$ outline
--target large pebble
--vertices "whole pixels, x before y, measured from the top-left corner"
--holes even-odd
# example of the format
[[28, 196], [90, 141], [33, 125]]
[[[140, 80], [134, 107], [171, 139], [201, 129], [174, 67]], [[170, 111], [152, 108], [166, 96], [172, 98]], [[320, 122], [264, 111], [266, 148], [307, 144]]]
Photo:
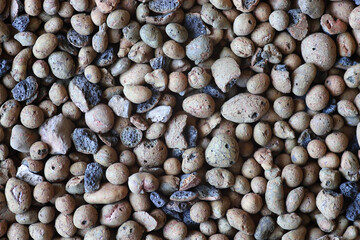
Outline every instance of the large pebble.
[[221, 108], [221, 113], [224, 118], [230, 121], [238, 123], [252, 123], [257, 121], [266, 114], [270, 107], [269, 102], [266, 98], [260, 96], [247, 93], [241, 93], [233, 97], [223, 104]]
[[13, 177], [14, 178], [10, 178], [6, 184], [5, 190], [5, 194], [7, 202], [7, 205], [10, 211], [16, 214], [24, 213], [25, 212], [30, 208], [32, 200], [32, 192], [30, 186], [25, 182], [17, 179]]
[[127, 200], [125, 200], [112, 204], [108, 204], [102, 207], [99, 218], [100, 224], [111, 228], [118, 227], [127, 220], [128, 220], [131, 215], [132, 209], [131, 205], [130, 204]]
[[0, 125], [6, 128], [12, 127], [17, 121], [20, 114], [21, 108], [21, 106], [19, 102], [13, 99], [10, 99], [2, 104], [0, 108]]
[[285, 208], [284, 193], [283, 184], [280, 177], [276, 177], [276, 178], [269, 180], [267, 184], [265, 195], [265, 201], [267, 206], [270, 211], [278, 215], [284, 214], [285, 212]]
[[224, 92], [228, 92], [233, 85], [234, 85], [241, 74], [240, 67], [236, 61], [233, 58], [229, 57], [225, 57], [219, 59], [215, 61], [211, 67], [212, 74], [214, 78], [216, 85]]
[[195, 117], [200, 118], [205, 118], [209, 117], [214, 113], [215, 109], [215, 102], [213, 98], [209, 95], [204, 93], [200, 93], [188, 97], [184, 100], [182, 106], [184, 110], [185, 111]]
[[72, 140], [77, 151], [86, 154], [95, 154], [97, 151], [99, 147], [98, 141], [97, 137], [95, 133], [89, 129], [85, 128], [76, 128], [71, 135], [72, 139]]
[[316, 201], [316, 205], [319, 210], [327, 219], [332, 220], [337, 218], [341, 212], [343, 207], [343, 203], [344, 199], [343, 200], [343, 195], [338, 193], [331, 190], [327, 190], [323, 189], [317, 194]]
[[200, 36], [194, 39], [187, 45], [186, 46], [186, 56], [197, 64], [202, 62], [206, 60], [212, 55], [213, 51], [213, 44], [211, 40], [208, 36], [204, 35], [200, 35]]
[[34, 56], [38, 59], [44, 59], [48, 57], [56, 48], [58, 44], [58, 40], [54, 34], [50, 33], [46, 33], [37, 38], [32, 51]]
[[146, 114], [146, 118], [151, 120], [153, 122], [159, 122], [166, 123], [170, 118], [172, 114], [172, 107], [170, 106], [158, 106], [153, 109], [147, 112]]
[[47, 143], [50, 147], [50, 154], [66, 154], [71, 146], [71, 134], [74, 130], [74, 126], [73, 122], [62, 115], [64, 114], [59, 114], [49, 119], [43, 124], [39, 127], [39, 133], [43, 142]]
[[88, 127], [93, 131], [97, 133], [105, 133], [112, 129], [112, 128], [114, 124], [114, 115], [111, 109], [111, 108], [104, 104], [98, 104], [93, 108], [89, 111], [85, 113], [85, 121]]
[[75, 72], [75, 68], [76, 66], [74, 61], [69, 53], [65, 52], [58, 51], [51, 54], [48, 59], [49, 64], [52, 72], [55, 76], [56, 77], [62, 79], [68, 79], [74, 76]]
[[125, 85], [123, 91], [124, 94], [127, 99], [133, 103], [138, 104], [142, 103], [150, 99], [152, 95], [152, 93], [150, 89], [144, 86], [136, 85]]
[[336, 45], [334, 41], [329, 36], [324, 33], [314, 33], [305, 38], [301, 43], [301, 52], [303, 58], [306, 63], [312, 63], [321, 71], [326, 71], [330, 69], [334, 64], [336, 60], [337, 51], [336, 50]]
[[236, 208], [232, 208], [227, 211], [226, 216], [227, 219], [230, 225], [236, 229], [247, 235], [251, 235], [254, 234], [255, 230], [255, 225], [253, 221], [251, 216], [246, 212], [240, 209]]
[[159, 140], [161, 139], [158, 139], [154, 140], [150, 140], [152, 141], [147, 140], [143, 141], [133, 149], [136, 156], [138, 165], [140, 166], [155, 167], [159, 166], [163, 164], [167, 157], [168, 151], [166, 146], [163, 141]]
[[275, 221], [270, 217], [272, 216], [265, 216], [261, 218], [256, 228], [255, 234], [254, 235], [255, 239], [260, 240], [264, 239], [268, 239], [271, 234], [275, 229], [276, 225]]
[[131, 116], [132, 106], [131, 102], [125, 98], [124, 98], [119, 95], [115, 95], [109, 100], [108, 105], [113, 111], [115, 115], [124, 118], [128, 118]]
[[115, 185], [110, 183], [106, 183], [102, 185], [101, 185], [100, 189], [94, 192], [86, 193], [84, 195], [84, 199], [87, 203], [92, 204], [110, 204], [119, 201], [123, 199], [127, 196], [128, 192], [128, 188], [125, 186], [119, 185]]
[[188, 144], [183, 133], [186, 126], [188, 116], [185, 114], [181, 114], [174, 116], [170, 121], [167, 130], [165, 133], [165, 139], [166, 145], [170, 148], [184, 149], [188, 148]]
[[205, 151], [205, 159], [208, 164], [213, 167], [220, 167], [224, 168], [229, 167], [236, 163], [238, 159], [239, 153], [239, 146], [235, 138], [229, 135], [225, 134], [218, 134], [212, 138]]
[[36, 131], [32, 130], [29, 129], [19, 124], [14, 126], [11, 133], [10, 144], [10, 145], [14, 150], [25, 153], [29, 152], [31, 145], [38, 140], [38, 135]]

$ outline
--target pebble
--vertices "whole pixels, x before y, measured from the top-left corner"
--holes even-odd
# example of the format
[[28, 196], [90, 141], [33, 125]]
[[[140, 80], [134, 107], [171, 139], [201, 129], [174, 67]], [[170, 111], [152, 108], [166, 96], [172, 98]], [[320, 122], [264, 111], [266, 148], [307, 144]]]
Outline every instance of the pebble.
[[144, 226], [147, 232], [149, 232], [153, 231], [157, 227], [158, 223], [155, 218], [148, 213], [144, 211], [138, 211], [133, 213], [132, 218], [143, 226]]
[[72, 145], [71, 140], [71, 134], [74, 129], [74, 124], [70, 120], [63, 116], [63, 114], [59, 114], [52, 117], [47, 120], [40, 126], [39, 131], [40, 136], [42, 141], [49, 145], [50, 149], [50, 154], [66, 154], [69, 149], [70, 149]]
[[103, 175], [103, 171], [100, 164], [96, 163], [89, 163], [86, 167], [84, 178], [84, 185], [85, 191], [86, 193], [91, 192], [97, 191], [100, 187], [100, 185]]
[[36, 131], [28, 129], [21, 125], [19, 124], [14, 126], [11, 132], [10, 142], [10, 146], [15, 150], [24, 153], [28, 153], [30, 150], [31, 145], [38, 140], [38, 135]]
[[312, 63], [316, 65], [321, 71], [325, 71], [330, 69], [334, 64], [336, 60], [336, 46], [334, 41], [327, 35], [323, 33], [315, 33], [308, 36], [302, 41], [301, 45], [302, 51], [302, 55], [306, 63]]
[[24, 101], [29, 99], [36, 94], [36, 93], [38, 89], [38, 84], [35, 78], [31, 76], [30, 76], [25, 79], [19, 82], [11, 91], [15, 100], [20, 101]]
[[232, 208], [227, 211], [226, 216], [227, 219], [230, 225], [236, 229], [247, 235], [251, 235], [254, 234], [255, 230], [255, 225], [250, 215], [246, 212], [240, 209]]
[[146, 113], [146, 118], [151, 120], [153, 122], [159, 122], [166, 123], [171, 118], [173, 109], [169, 106], [158, 106], [154, 108]]
[[246, 93], [242, 93], [233, 97], [222, 105], [221, 109], [221, 113], [224, 118], [231, 121], [238, 123], [250, 123], [258, 121], [262, 116], [266, 114], [269, 109], [269, 103], [267, 99], [260, 96]]
[[118, 185], [114, 185], [110, 183], [103, 183], [97, 191], [85, 193], [84, 195], [84, 199], [87, 203], [92, 204], [109, 204], [114, 203], [123, 199], [127, 196], [128, 192], [128, 188], [126, 186]]
[[89, 129], [85, 128], [77, 128], [72, 132], [71, 136], [72, 140], [77, 151], [86, 154], [95, 154], [98, 150], [99, 146], [97, 137], [95, 133]]
[[150, 195], [150, 199], [154, 205], [158, 208], [163, 208], [161, 207], [165, 206], [168, 201], [167, 198], [166, 198], [157, 192], [151, 192]]
[[31, 193], [32, 191], [30, 187], [26, 182], [19, 180], [14, 177], [8, 180], [5, 187], [5, 195], [7, 202], [7, 206], [12, 213], [16, 214], [20, 214], [25, 212], [30, 209], [31, 205], [32, 195]]
[[276, 224], [274, 220], [269, 216], [265, 216], [261, 218], [257, 226], [254, 234], [254, 238], [258, 240], [263, 239], [268, 239], [274, 231], [276, 226]]
[[90, 110], [89, 111], [85, 113], [85, 121], [87, 126], [93, 131], [97, 133], [105, 133], [111, 130], [114, 124], [115, 119], [114, 114], [110, 107], [104, 104], [98, 104]]
[[90, 110], [92, 106], [96, 106], [100, 101], [101, 93], [101, 91], [98, 85], [89, 82], [83, 75], [79, 75], [79, 76], [74, 77], [72, 81], [70, 81], [68, 89], [70, 98], [74, 103], [82, 112], [86, 112]]
[[130, 148], [134, 148], [135, 147], [141, 142], [143, 134], [139, 129], [132, 127], [128, 126], [130, 127], [127, 127], [123, 128], [120, 134], [120, 139], [123, 145]]
[[132, 108], [133, 108], [131, 102], [128, 100], [124, 98], [119, 95], [114, 95], [109, 101], [108, 103], [109, 107], [113, 110], [114, 114], [119, 117], [128, 118], [131, 116]]
[[207, 94], [203, 93], [199, 93], [188, 97], [184, 99], [182, 106], [185, 112], [186, 112], [197, 118], [205, 118], [209, 117], [214, 113], [215, 109], [215, 102], [211, 96]]
[[188, 146], [188, 144], [183, 133], [184, 130], [186, 126], [188, 115], [180, 114], [176, 116], [175, 116], [169, 121], [167, 130], [165, 133], [165, 140], [166, 144], [169, 148], [180, 149], [186, 149]]
[[180, 186], [179, 190], [182, 191], [189, 190], [187, 189], [193, 188], [197, 186], [201, 183], [201, 179], [199, 175], [195, 172], [194, 173], [182, 175], [181, 177]]
[[[227, 57], [223, 58], [221, 58], [217, 60], [212, 64], [211, 69], [216, 85], [224, 92], [228, 92], [233, 85], [234, 85], [241, 74], [240, 67], [236, 61], [233, 58]], [[225, 71], [224, 66], [226, 66], [226, 70]]]
[[17, 178], [27, 183], [32, 186], [35, 186], [40, 183], [44, 181], [44, 177], [43, 177], [40, 175], [34, 173], [29, 170], [29, 167], [26, 166], [22, 164], [20, 167], [18, 167], [16, 174], [16, 178]]

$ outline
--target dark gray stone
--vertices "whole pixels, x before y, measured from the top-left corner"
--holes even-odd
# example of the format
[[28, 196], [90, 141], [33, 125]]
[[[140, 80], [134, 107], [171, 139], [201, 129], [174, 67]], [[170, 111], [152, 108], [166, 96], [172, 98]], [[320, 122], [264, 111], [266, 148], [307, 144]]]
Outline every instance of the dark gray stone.
[[89, 45], [91, 40], [89, 36], [78, 34], [75, 30], [71, 28], [67, 33], [67, 39], [70, 44], [74, 46], [79, 48], [84, 47]]
[[100, 187], [101, 180], [103, 176], [103, 171], [100, 164], [94, 162], [89, 164], [88, 164], [85, 171], [84, 182], [85, 193], [86, 192], [92, 192], [98, 190]]
[[257, 226], [254, 236], [254, 238], [258, 240], [267, 239], [275, 229], [276, 225], [275, 221], [269, 216], [265, 216], [261, 218]]
[[156, 206], [154, 207], [160, 208], [164, 206], [165, 206], [168, 201], [168, 199], [164, 196], [156, 192], [151, 192], [150, 194], [150, 198], [151, 202]]
[[95, 154], [97, 151], [99, 147], [98, 140], [96, 134], [89, 129], [85, 128], [76, 128], [73, 132], [71, 136], [72, 140], [77, 151], [86, 154]]
[[29, 15], [25, 14], [26, 15], [17, 16], [12, 23], [12, 26], [20, 32], [24, 32], [29, 24], [30, 22]]
[[24, 101], [31, 98], [31, 97], [37, 93], [38, 88], [38, 84], [35, 78], [31, 76], [28, 76], [27, 78], [19, 82], [12, 90], [13, 98], [18, 101]]
[[129, 126], [124, 128], [123, 128], [120, 135], [120, 138], [123, 145], [130, 148], [134, 148], [135, 147], [141, 142], [143, 134], [142, 134], [141, 130], [138, 129], [134, 127]]

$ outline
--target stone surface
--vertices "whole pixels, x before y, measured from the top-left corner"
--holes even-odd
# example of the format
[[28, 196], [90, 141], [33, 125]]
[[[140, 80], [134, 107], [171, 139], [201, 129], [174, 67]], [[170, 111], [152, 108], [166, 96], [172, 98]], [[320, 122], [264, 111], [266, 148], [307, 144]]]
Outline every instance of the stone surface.
[[25, 153], [29, 152], [31, 145], [38, 140], [38, 135], [36, 131], [32, 130], [29, 129], [19, 124], [14, 126], [11, 133], [10, 142], [10, 146], [15, 150], [20, 152]]
[[146, 113], [146, 118], [151, 120], [153, 122], [160, 122], [165, 123], [169, 120], [172, 115], [172, 107], [170, 106], [158, 106]]
[[101, 180], [103, 176], [103, 171], [100, 164], [96, 163], [91, 163], [87, 165], [85, 172], [85, 176], [84, 180], [85, 180], [84, 184], [85, 192], [92, 192], [98, 190], [100, 187]]
[[97, 151], [99, 147], [98, 141], [97, 137], [95, 133], [89, 129], [85, 128], [76, 128], [71, 135], [72, 140], [77, 151], [86, 154], [95, 154]]
[[125, 118], [129, 118], [131, 114], [132, 109], [132, 105], [130, 101], [124, 98], [119, 95], [115, 95], [109, 100], [108, 105], [113, 111], [115, 115], [121, 117]]
[[41, 176], [37, 174], [31, 172], [27, 166], [23, 165], [21, 165], [17, 170], [16, 177], [21, 180], [22, 180], [32, 186], [36, 186], [38, 184], [44, 181], [44, 178]]
[[47, 143], [50, 147], [50, 154], [66, 154], [72, 144], [71, 141], [71, 134], [75, 128], [73, 122], [68, 119], [61, 114], [59, 114], [49, 119], [43, 124], [39, 127], [39, 133], [41, 137], [41, 141]]

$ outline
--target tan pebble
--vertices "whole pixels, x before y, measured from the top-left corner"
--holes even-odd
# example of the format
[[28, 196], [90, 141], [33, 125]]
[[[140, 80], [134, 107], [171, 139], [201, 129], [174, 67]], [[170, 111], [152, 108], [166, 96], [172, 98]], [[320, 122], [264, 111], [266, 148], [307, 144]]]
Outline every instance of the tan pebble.
[[114, 185], [110, 183], [106, 183], [102, 185], [101, 185], [100, 189], [94, 192], [84, 194], [84, 199], [87, 203], [92, 204], [108, 204], [113, 203], [117, 201], [119, 201], [126, 197], [128, 193], [128, 189], [126, 186], [118, 185]]
[[239, 147], [237, 142], [234, 137], [224, 134], [219, 134], [214, 137], [211, 140], [205, 151], [205, 157], [206, 161], [210, 166], [215, 167], [229, 167], [236, 163], [238, 159], [239, 151]]
[[198, 118], [205, 118], [209, 117], [214, 113], [215, 107], [215, 102], [213, 98], [209, 95], [204, 93], [199, 93], [186, 98], [183, 102], [182, 106], [183, 106], [184, 111], [185, 111], [194, 116]]
[[315, 33], [306, 37], [301, 43], [301, 49], [302, 55], [306, 63], [313, 63], [320, 71], [324, 71], [328, 70], [332, 67], [335, 62], [336, 58], [336, 45], [334, 41], [330, 37], [324, 33]]
[[5, 187], [5, 194], [7, 202], [7, 205], [10, 211], [16, 214], [24, 213], [25, 212], [30, 208], [32, 196], [30, 187], [26, 182], [19, 180], [14, 177], [8, 180]]
[[224, 92], [228, 92], [230, 89], [235, 83], [240, 76], [241, 74], [240, 68], [236, 61], [233, 58], [227, 57], [223, 58], [221, 58], [215, 61], [211, 67], [212, 74], [214, 78], [216, 85]]
[[254, 234], [255, 230], [255, 225], [250, 215], [244, 211], [240, 209], [236, 208], [232, 208], [227, 211], [226, 216], [227, 219], [230, 225], [241, 232], [247, 235], [250, 235]]
[[133, 103], [138, 104], [146, 101], [150, 99], [152, 95], [152, 93], [150, 89], [144, 86], [136, 85], [131, 86], [127, 85], [125, 85], [123, 91], [124, 94], [127, 99]]
[[141, 225], [145, 227], [146, 231], [149, 232], [154, 231], [158, 224], [155, 218], [148, 213], [144, 211], [137, 211], [139, 212], [134, 212], [132, 216], [134, 220], [141, 224]]
[[279, 215], [284, 214], [285, 212], [285, 208], [283, 184], [280, 177], [277, 177], [273, 179], [268, 181], [266, 190], [265, 195], [265, 201], [269, 210]]
[[222, 105], [221, 109], [221, 113], [224, 118], [230, 121], [238, 123], [251, 123], [259, 120], [269, 109], [269, 103], [267, 99], [263, 97], [256, 95], [246, 93], [242, 93], [233, 97]]
[[117, 227], [118, 227], [130, 218], [132, 210], [131, 206], [127, 200], [122, 200], [122, 201], [112, 204], [108, 204], [103, 206], [100, 211], [99, 214], [99, 222], [103, 225], [110, 228]]
[[92, 130], [97, 133], [105, 133], [109, 131], [113, 127], [114, 123], [114, 114], [110, 107], [104, 104], [98, 104], [93, 108], [89, 111], [85, 113], [85, 121], [87, 126]]

